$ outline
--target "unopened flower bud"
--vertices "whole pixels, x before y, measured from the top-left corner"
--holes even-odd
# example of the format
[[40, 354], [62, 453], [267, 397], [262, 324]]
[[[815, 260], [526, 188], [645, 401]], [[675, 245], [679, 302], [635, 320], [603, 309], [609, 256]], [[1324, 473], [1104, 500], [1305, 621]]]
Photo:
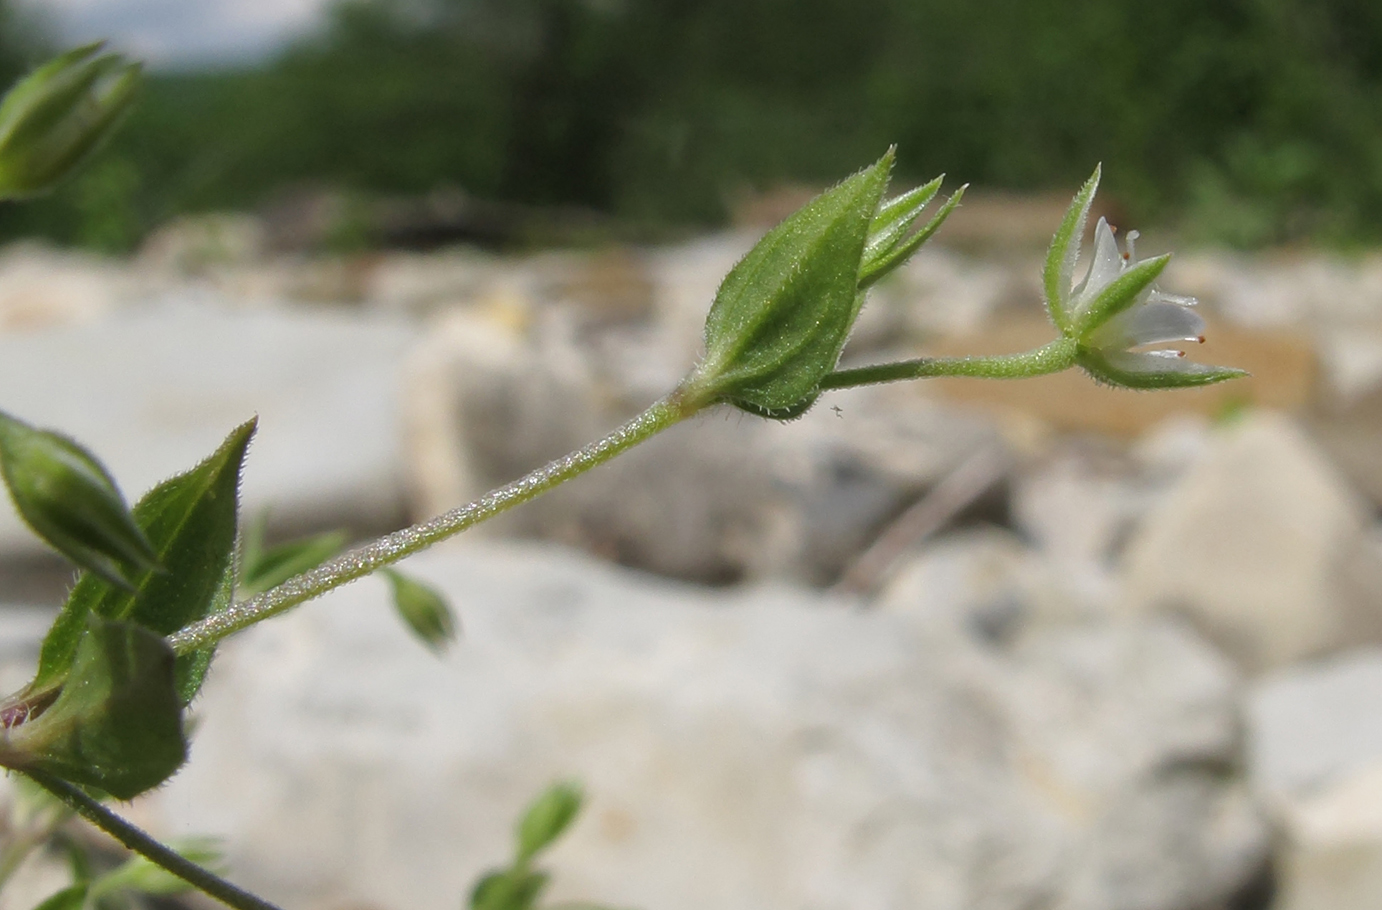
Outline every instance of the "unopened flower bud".
[[140, 79], [141, 67], [116, 54], [100, 54], [101, 43], [74, 49], [44, 64], [13, 87], [0, 103], [0, 198], [16, 198], [40, 193], [52, 188], [106, 139], [131, 104]]
[[158, 557], [134, 519], [111, 475], [91, 453], [69, 438], [53, 432], [37, 429], [0, 411], [0, 470], [18, 512], [31, 529], [72, 561], [114, 583], [129, 587], [119, 567], [123, 565], [142, 570], [158, 570]]

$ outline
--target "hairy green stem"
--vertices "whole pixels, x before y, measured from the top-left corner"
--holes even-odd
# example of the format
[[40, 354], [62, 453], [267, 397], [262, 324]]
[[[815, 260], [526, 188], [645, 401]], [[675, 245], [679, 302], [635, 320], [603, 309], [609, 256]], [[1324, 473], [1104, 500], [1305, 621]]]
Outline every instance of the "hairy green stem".
[[951, 358], [924, 358], [837, 371], [828, 375], [821, 384], [821, 390], [839, 389], [871, 384], [930, 377], [955, 376], [1006, 379], [1024, 378], [1063, 371], [1075, 364], [1076, 344], [1072, 339], [1061, 337], [1039, 348], [1016, 354]]
[[275, 906], [241, 889], [180, 855], [102, 805], [79, 788], [61, 779], [39, 771], [27, 770], [25, 774], [84, 818], [134, 852], [236, 910], [280, 910]]
[[696, 412], [700, 408], [674, 393], [606, 436], [472, 502], [437, 517], [390, 534], [344, 554], [256, 596], [188, 626], [167, 638], [176, 653], [181, 654], [207, 647], [229, 635], [387, 566], [535, 497], [604, 462]]

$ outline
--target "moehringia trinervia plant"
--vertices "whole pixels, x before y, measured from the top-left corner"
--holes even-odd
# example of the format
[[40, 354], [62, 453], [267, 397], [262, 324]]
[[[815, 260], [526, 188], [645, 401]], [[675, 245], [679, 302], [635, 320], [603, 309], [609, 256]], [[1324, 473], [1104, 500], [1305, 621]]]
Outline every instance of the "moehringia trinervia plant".
[[[397, 608], [409, 627], [434, 651], [448, 645], [458, 627], [441, 595], [390, 568], [401, 559], [533, 498], [699, 412], [727, 405], [776, 421], [796, 418], [832, 389], [935, 376], [1022, 378], [1080, 367], [1101, 383], [1139, 389], [1205, 385], [1244, 375], [1239, 370], [1190, 363], [1180, 352], [1144, 348], [1200, 338], [1205, 328], [1189, 300], [1153, 288], [1170, 256], [1136, 261], [1131, 232], [1123, 252], [1103, 219], [1097, 225], [1091, 263], [1077, 285], [1080, 245], [1099, 177], [1098, 170], [1075, 197], [1051, 244], [1043, 274], [1045, 303], [1058, 337], [1035, 350], [999, 356], [913, 359], [841, 370], [839, 359], [871, 286], [905, 263], [941, 226], [963, 197], [962, 186], [922, 225], [921, 216], [940, 190], [941, 178], [887, 200], [895, 153], [890, 148], [879, 161], [827, 190], [767, 233], [723, 279], [705, 320], [705, 354], [669, 394], [605, 437], [450, 512], [337, 555], [342, 539], [328, 535], [266, 551], [254, 527], [241, 529], [238, 498], [241, 472], [255, 422], [241, 424], [204, 462], [152, 489], [130, 508], [95, 455], [66, 437], [0, 412], [0, 469], [18, 511], [39, 535], [83, 569], [42, 645], [37, 673], [27, 687], [0, 701], [0, 766], [29, 778], [151, 863], [240, 910], [274, 909], [121, 819], [101, 800], [133, 798], [170, 778], [187, 758], [184, 711], [196, 695], [219, 640], [361, 577], [386, 569]], [[0, 199], [18, 198], [47, 190], [104, 140], [130, 102], [139, 69], [92, 46], [63, 55], [20, 82], [0, 105]], [[566, 826], [580, 801], [570, 788], [550, 792], [527, 816], [515, 865], [488, 878], [471, 898], [480, 910], [530, 910], [545, 880], [527, 862]], [[90, 896], [75, 885], [65, 906], [83, 908]]]

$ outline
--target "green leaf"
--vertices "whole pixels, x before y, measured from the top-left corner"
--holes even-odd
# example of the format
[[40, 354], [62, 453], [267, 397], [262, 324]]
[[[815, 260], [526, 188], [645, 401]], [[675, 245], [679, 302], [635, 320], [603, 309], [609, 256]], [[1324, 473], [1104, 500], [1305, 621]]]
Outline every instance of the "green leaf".
[[721, 400], [775, 416], [798, 407], [817, 392], [821, 379], [834, 368], [863, 301], [857, 287], [865, 244], [889, 176], [894, 154], [891, 149], [878, 163], [856, 174], [814, 199], [771, 231], [732, 269], [721, 285], [706, 322], [706, 357], [683, 387], [682, 395], [699, 405]]
[[181, 721], [181, 703], [174, 686], [175, 655], [162, 637], [138, 625], [89, 616], [85, 633], [80, 638], [67, 680], [56, 700], [41, 715], [12, 727], [0, 744], [0, 763], [17, 770], [33, 769], [46, 771], [74, 783], [96, 787], [120, 799], [130, 799], [168, 779], [185, 760], [186, 748]]
[[88, 886], [80, 884], [67, 888], [52, 895], [37, 906], [34, 910], [82, 910], [86, 902]]
[[406, 625], [422, 643], [438, 653], [455, 640], [457, 624], [453, 612], [444, 597], [434, 589], [393, 569], [385, 569], [381, 571], [391, 584], [395, 609]]
[[[33, 696], [60, 685], [86, 628], [88, 616], [133, 622], [164, 636], [229, 605], [237, 521], [239, 478], [246, 450], [255, 428], [255, 420], [238, 427], [215, 453], [198, 466], [155, 487], [133, 508], [133, 515], [166, 570], [160, 573], [145, 572], [136, 578], [133, 592], [122, 590], [91, 574], [81, 576], [41, 647], [38, 673], [27, 691]], [[184, 702], [195, 694], [208, 654], [180, 656], [179, 676]]]
[[559, 782], [552, 785], [531, 804], [518, 825], [516, 836], [519, 861], [525, 862], [552, 844], [566, 829], [579, 813], [583, 799], [582, 789], [575, 782]]
[[348, 536], [342, 531], [329, 532], [265, 549], [262, 542], [263, 529], [261, 521], [254, 524], [246, 533], [242, 554], [239, 588], [245, 595], [253, 595], [268, 590], [297, 575], [315, 568], [342, 551]]
[[110, 473], [91, 452], [64, 435], [34, 427], [0, 411], [0, 469], [17, 511], [34, 532], [82, 567], [119, 586], [130, 587], [120, 570], [122, 564], [129, 573], [158, 568], [157, 554], [137, 524]]
[[519, 866], [510, 869], [491, 872], [481, 878], [472, 891], [469, 905], [472, 910], [531, 910], [549, 881], [548, 874]]
[[1101, 166], [1096, 166], [1095, 170], [1072, 201], [1049, 247], [1043, 273], [1043, 286], [1048, 313], [1058, 329], [1068, 334], [1071, 326], [1070, 315], [1066, 310], [1072, 291], [1074, 273], [1089, 211], [1101, 177]]

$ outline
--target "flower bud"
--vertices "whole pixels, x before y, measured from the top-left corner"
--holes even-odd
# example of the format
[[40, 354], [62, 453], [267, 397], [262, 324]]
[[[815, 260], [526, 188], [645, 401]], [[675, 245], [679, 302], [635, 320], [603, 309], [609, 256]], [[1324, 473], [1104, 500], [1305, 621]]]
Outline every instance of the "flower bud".
[[158, 570], [158, 556], [133, 518], [113, 478], [91, 453], [64, 435], [37, 429], [0, 411], [0, 469], [17, 511], [33, 531], [77, 564], [118, 585], [130, 587], [120, 570], [122, 565], [142, 570]]
[[101, 43], [74, 49], [44, 64], [13, 87], [0, 103], [0, 198], [16, 198], [40, 193], [52, 188], [108, 137], [131, 103], [140, 79], [141, 67], [116, 54], [100, 55]]
[[436, 652], [444, 650], [456, 637], [456, 623], [453, 613], [442, 595], [430, 587], [395, 570], [384, 568], [383, 573], [391, 584], [395, 608], [406, 625], [427, 647]]
[[894, 159], [891, 149], [880, 161], [820, 195], [768, 233], [724, 278], [705, 324], [706, 356], [682, 390], [698, 406], [722, 400], [766, 416], [783, 417], [803, 409], [814, 399], [822, 379], [833, 370], [864, 299], [859, 286], [860, 266], [871, 227]]

